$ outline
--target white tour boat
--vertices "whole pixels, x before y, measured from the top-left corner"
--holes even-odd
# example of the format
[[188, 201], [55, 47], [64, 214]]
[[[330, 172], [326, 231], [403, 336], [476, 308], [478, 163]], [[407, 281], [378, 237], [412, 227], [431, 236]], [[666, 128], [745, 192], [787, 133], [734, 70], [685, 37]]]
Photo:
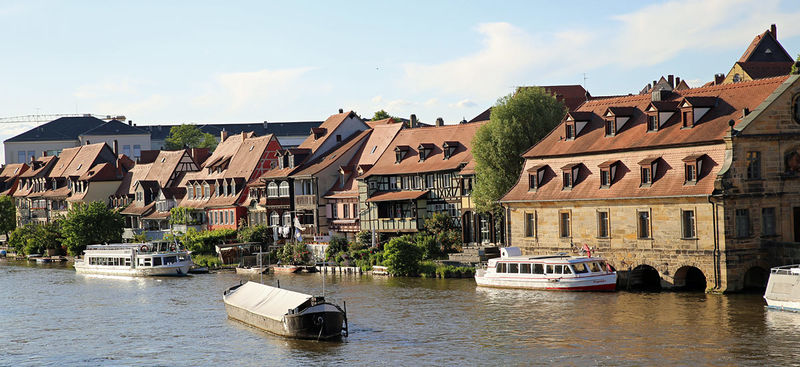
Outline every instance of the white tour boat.
[[563, 254], [548, 256], [522, 256], [519, 248], [515, 247], [501, 248], [501, 258], [489, 259], [487, 268], [477, 270], [475, 277], [476, 283], [480, 286], [506, 288], [576, 291], [612, 291], [616, 290], [617, 275], [602, 258], [587, 256], [570, 256]]
[[76, 259], [74, 266], [77, 273], [122, 276], [180, 276], [187, 275], [190, 268], [193, 264], [190, 254], [178, 244], [167, 242], [152, 242], [150, 243], [109, 244], [87, 246], [82, 260]]
[[800, 312], [800, 265], [796, 264], [772, 268], [764, 296], [769, 308]]

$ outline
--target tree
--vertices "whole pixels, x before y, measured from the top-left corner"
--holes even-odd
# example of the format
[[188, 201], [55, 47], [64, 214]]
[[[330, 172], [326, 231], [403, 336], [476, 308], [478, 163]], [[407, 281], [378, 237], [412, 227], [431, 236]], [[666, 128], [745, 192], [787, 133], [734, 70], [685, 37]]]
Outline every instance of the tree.
[[441, 253], [453, 252], [456, 247], [460, 247], [462, 240], [460, 231], [455, 224], [453, 219], [448, 213], [440, 212], [435, 212], [431, 217], [425, 220], [424, 227], [426, 232], [434, 236], [436, 242], [440, 248]]
[[330, 240], [327, 248], [325, 252], [325, 261], [334, 260], [338, 254], [347, 252], [349, 248], [348, 242], [346, 238], [339, 236], [333, 236]]
[[800, 66], [800, 54], [798, 54], [796, 61], [792, 66], [791, 70], [791, 74], [800, 74], [800, 70], [798, 67], [799, 64]]
[[89, 203], [77, 203], [67, 214], [60, 224], [63, 243], [71, 255], [80, 255], [87, 245], [108, 242], [120, 242], [122, 239], [124, 220], [121, 214], [116, 210], [111, 210], [103, 202], [93, 202]]
[[7, 239], [9, 235], [9, 232], [13, 231], [16, 227], [16, 217], [15, 206], [13, 198], [9, 196], [4, 195], [0, 195], [0, 232], [6, 235]]
[[391, 118], [395, 120], [396, 121], [402, 121], [396, 117], [392, 116], [387, 112], [385, 110], [381, 109], [381, 110], [375, 112], [371, 120], [372, 121], [382, 120], [384, 119]]
[[422, 248], [413, 243], [408, 236], [402, 236], [391, 239], [385, 246], [384, 255], [384, 263], [387, 267], [388, 272], [397, 276], [413, 276], [418, 274], [419, 268], [419, 262], [422, 260], [423, 252]]
[[256, 226], [243, 227], [238, 230], [237, 235], [237, 240], [240, 242], [256, 242], [267, 246], [271, 245], [273, 241], [272, 230], [271, 228], [265, 225], [254, 225]]
[[8, 241], [9, 247], [13, 249], [19, 254], [42, 254], [49, 249], [56, 249], [61, 248], [60, 238], [57, 225], [52, 223], [44, 224], [38, 224], [30, 223], [15, 229], [11, 234]]
[[477, 131], [472, 143], [472, 153], [476, 163], [476, 182], [472, 195], [478, 210], [486, 212], [499, 209], [496, 203], [518, 180], [524, 161], [521, 155], [550, 132], [560, 122], [567, 110], [554, 96], [542, 88], [532, 87], [528, 88], [520, 88], [516, 93], [500, 98], [492, 109], [490, 121]]
[[186, 124], [180, 124], [182, 125], [173, 126], [170, 130], [169, 136], [165, 139], [165, 148], [168, 150], [175, 150], [184, 149], [185, 147], [192, 148], [208, 148], [212, 150], [216, 147], [217, 143], [213, 135], [201, 131], [196, 125]]

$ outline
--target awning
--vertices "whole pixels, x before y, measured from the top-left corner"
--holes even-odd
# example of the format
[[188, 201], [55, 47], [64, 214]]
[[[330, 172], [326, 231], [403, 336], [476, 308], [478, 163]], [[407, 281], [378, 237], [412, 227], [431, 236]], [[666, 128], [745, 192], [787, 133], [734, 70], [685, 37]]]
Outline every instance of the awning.
[[419, 191], [418, 189], [413, 191], [409, 191], [387, 192], [379, 193], [368, 199], [367, 198], [367, 202], [399, 201], [402, 200], [413, 200], [418, 199], [429, 193], [429, 190]]

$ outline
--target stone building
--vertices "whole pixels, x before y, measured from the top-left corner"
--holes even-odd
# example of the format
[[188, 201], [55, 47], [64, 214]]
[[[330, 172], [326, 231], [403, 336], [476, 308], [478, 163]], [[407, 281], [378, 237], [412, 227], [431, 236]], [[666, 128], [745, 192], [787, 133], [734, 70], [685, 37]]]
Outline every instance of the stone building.
[[660, 89], [649, 95], [635, 95], [591, 100], [567, 115], [559, 126], [522, 156], [526, 159], [519, 182], [501, 199], [510, 221], [508, 243], [531, 253], [578, 252], [585, 245], [609, 260], [631, 282], [667, 287], [696, 287], [719, 292], [739, 290], [749, 286], [763, 286], [769, 267], [798, 261], [800, 234], [800, 175], [795, 174], [800, 168], [800, 83], [795, 75], [683, 90]]

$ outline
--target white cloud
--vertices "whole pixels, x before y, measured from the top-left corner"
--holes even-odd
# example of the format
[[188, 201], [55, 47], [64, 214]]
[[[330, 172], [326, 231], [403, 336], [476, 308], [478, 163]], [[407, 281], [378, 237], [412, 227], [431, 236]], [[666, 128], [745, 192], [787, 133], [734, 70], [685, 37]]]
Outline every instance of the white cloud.
[[115, 95], [127, 95], [135, 93], [137, 90], [137, 83], [127, 78], [112, 81], [108, 79], [95, 83], [81, 85], [73, 92], [73, 96], [80, 99], [93, 99], [107, 97]]
[[465, 99], [455, 103], [447, 105], [451, 108], [471, 108], [476, 106], [478, 105], [474, 102], [468, 99]]
[[202, 104], [214, 104], [224, 101], [230, 104], [230, 108], [237, 109], [253, 103], [263, 102], [270, 97], [277, 96], [288, 91], [298, 92], [301, 88], [296, 85], [298, 79], [316, 68], [310, 67], [299, 67], [297, 68], [279, 69], [273, 70], [265, 69], [253, 72], [238, 72], [218, 74], [215, 78], [215, 87], [212, 93], [197, 98], [196, 102]]
[[[134, 119], [138, 116], [156, 115], [170, 107], [175, 105], [173, 97], [167, 96], [160, 94], [153, 94], [137, 101], [124, 102], [117, 102], [113, 101], [101, 102], [96, 103], [92, 108], [96, 108], [97, 111], [102, 111], [106, 113], [117, 115], [123, 115], [130, 119]], [[130, 99], [125, 100], [129, 101]]]

